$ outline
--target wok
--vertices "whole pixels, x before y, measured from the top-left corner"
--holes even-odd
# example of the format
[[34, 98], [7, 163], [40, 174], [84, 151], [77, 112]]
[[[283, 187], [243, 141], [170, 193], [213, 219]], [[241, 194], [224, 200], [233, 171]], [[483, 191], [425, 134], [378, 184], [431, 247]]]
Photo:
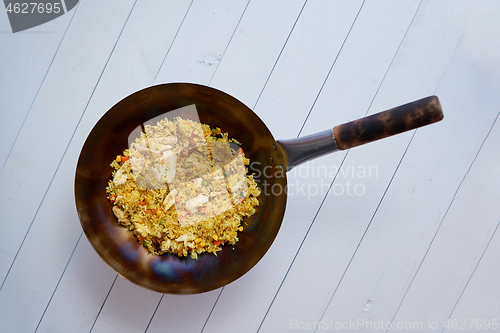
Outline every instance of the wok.
[[[291, 140], [276, 141], [266, 126], [255, 113], [238, 100], [221, 91], [201, 85], [182, 83], [173, 83], [154, 86], [137, 92], [125, 98], [112, 107], [96, 124], [86, 139], [77, 164], [75, 180], [75, 198], [78, 215], [83, 229], [90, 243], [103, 260], [121, 276], [143, 287], [163, 293], [189, 294], [205, 292], [221, 287], [234, 281], [251, 269], [264, 255], [274, 241], [282, 222], [286, 204], [286, 172], [299, 164], [316, 157], [338, 150], [343, 150], [441, 120], [443, 116], [437, 97], [432, 96], [313, 135]], [[168, 253], [160, 256], [149, 254], [128, 229], [118, 225], [105, 192], [112, 170], [108, 164], [128, 146], [129, 135], [138, 127], [159, 116], [168, 116], [169, 111], [195, 104], [201, 122], [220, 128], [239, 141], [247, 157], [251, 159], [250, 171], [256, 174], [255, 178], [261, 189], [265, 186], [272, 190], [262, 191], [256, 213], [245, 219], [246, 224], [243, 232], [239, 233], [239, 241], [233, 246], [225, 244], [217, 255], [203, 253], [197, 260]]]

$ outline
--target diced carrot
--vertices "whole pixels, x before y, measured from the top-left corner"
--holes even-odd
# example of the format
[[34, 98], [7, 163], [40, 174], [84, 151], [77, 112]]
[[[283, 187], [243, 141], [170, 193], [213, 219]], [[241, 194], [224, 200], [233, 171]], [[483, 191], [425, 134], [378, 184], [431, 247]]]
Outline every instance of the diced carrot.
[[140, 235], [137, 237], [140, 242], [143, 242], [145, 238], [141, 235]]
[[215, 241], [214, 240], [214, 245], [217, 246], [219, 246], [222, 242], [219, 240]]
[[115, 195], [111, 195], [109, 198], [110, 202], [113, 203], [116, 199], [117, 196]]
[[151, 209], [147, 209], [145, 212], [145, 214], [151, 214], [152, 212], [152, 210]]
[[141, 205], [143, 206], [147, 204], [146, 203], [145, 201], [141, 201], [140, 204]]
[[121, 162], [125, 162], [130, 158], [128, 156], [121, 156]]

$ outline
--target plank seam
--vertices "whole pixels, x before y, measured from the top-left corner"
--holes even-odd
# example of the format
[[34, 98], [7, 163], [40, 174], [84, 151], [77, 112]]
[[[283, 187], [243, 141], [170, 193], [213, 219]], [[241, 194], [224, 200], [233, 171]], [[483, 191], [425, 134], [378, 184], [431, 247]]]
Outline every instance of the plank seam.
[[[496, 118], [486, 137], [483, 141], [477, 153], [467, 171], [461, 181], [443, 217], [440, 222], [434, 235], [422, 259], [405, 292], [391, 320], [393, 322], [402, 305], [407, 294], [427, 255], [438, 232], [455, 198], [455, 197], [459, 190], [468, 173], [475, 161], [486, 139], [489, 135], [493, 126], [496, 121]], [[441, 78], [435, 91], [436, 93], [453, 59], [460, 44], [464, 34], [463, 33], [459, 40], [451, 58], [447, 65], [442, 77]], [[387, 329], [385, 333], [387, 333]]]
[[165, 295], [166, 294], [162, 294], [162, 295], [152, 315], [144, 332], [145, 333], [147, 332], [154, 317], [159, 307], [162, 300]]
[[[5, 283], [21, 249], [26, 239], [37, 216], [40, 209], [44, 202], [46, 196], [51, 187], [53, 181], [62, 163], [81, 121], [85, 113], [105, 70], [106, 70], [109, 61], [113, 54], [117, 44], [130, 17], [137, 2], [137, 0], [135, 0], [134, 4], [125, 22], [106, 62], [97, 81], [86, 105], [81, 115], [69, 141], [65, 150], [55, 171], [53, 175], [38, 207], [35, 214], [25, 235], [19, 247], [12, 263], [0, 287], [0, 291], [1, 291]], [[59, 284], [57, 284], [55, 289], [53, 293], [55, 293]], [[79, 238], [77, 243], [79, 242], [80, 238]], [[69, 264], [69, 260], [67, 264]], [[76, 9], [75, 12], [76, 15]]]
[[2, 166], [0, 170], [0, 174], [1, 174], [7, 162], [16, 143], [20, 133], [21, 132], [35, 102], [49, 72], [61, 46], [72, 23], [77, 11], [79, 7], [79, 3], [74, 12], [59, 44], [53, 57], [38, 89], [25, 117], [10, 149]]
[[[492, 240], [497, 230], [500, 225], [500, 221], [496, 227], [493, 233], [484, 250], [475, 267], [472, 273], [464, 287], [458, 299], [450, 313], [450, 314], [447, 319], [449, 320], [453, 314], [455, 309], [459, 302], [469, 283], [477, 269], [482, 259]], [[445, 327], [444, 326], [441, 332], [445, 331]]]
[[357, 14], [356, 15], [352, 25], [351, 26], [337, 54], [324, 80], [316, 97], [304, 121], [302, 126], [299, 131], [297, 138], [299, 137], [317, 101], [324, 87], [339, 56], [342, 51], [345, 44], [360, 13], [364, 5], [365, 1], [366, 0], [363, 0], [363, 1]]
[[[495, 124], [500, 114], [499, 112], [488, 132], [473, 160], [467, 171], [463, 177], [453, 196], [453, 197], [443, 217], [440, 222], [434, 235], [418, 267], [405, 292], [395, 313], [391, 320], [393, 322], [398, 313], [411, 286], [417, 275], [431, 248], [435, 238], [437, 235], [443, 222], [445, 219], [462, 185], [468, 174], [475, 162], [483, 146]], [[462, 292], [465, 290], [466, 284]], [[469, 281], [472, 276], [472, 273], [470, 278], [469, 276]]]
[[[281, 289], [284, 282], [300, 251], [317, 217], [321, 208], [326, 200], [327, 196], [325, 195], [314, 217], [312, 222], [309, 227], [296, 253], [279, 286], [260, 324], [257, 332], [259, 332], [277, 296]], [[328, 194], [340, 171], [340, 167], [336, 173], [334, 178], [331, 183], [327, 192]], [[341, 166], [347, 157], [349, 151], [347, 151], [342, 161]]]
[[82, 231], [74, 248], [59, 279], [53, 292], [47, 304], [39, 321], [36, 327], [35, 332], [36, 333], [44, 317], [47, 310], [50, 305], [53, 298], [60, 283], [72, 258], [79, 243], [83, 234], [83, 231]]
[[100, 314], [103, 309], [106, 302], [110, 294], [112, 289], [115, 284], [118, 277], [118, 274], [116, 274], [116, 275], [111, 286], [111, 287], [108, 292], [105, 298], [103, 303], [100, 308], [96, 317], [93, 323], [89, 332], [90, 333], [91, 333], [98, 319]]
[[[413, 139], [415, 135], [416, 129], [413, 133], [409, 143], [404, 152], [390, 180], [376, 208], [360, 240], [343, 273], [328, 303], [319, 320], [320, 321], [322, 320], [342, 281], [344, 277], [360, 246], [376, 214], [384, 199], [387, 192], [391, 185], [394, 178], [398, 171], [400, 166]], [[316, 328], [314, 332], [316, 332]]]
[[289, 33], [277, 58], [271, 70], [257, 99], [254, 105], [253, 109], [254, 111], [262, 95], [263, 91], [264, 91], [271, 76], [282, 54], [282, 53], [286, 46], [290, 37], [293, 32], [296, 25], [301, 15], [303, 10], [306, 5], [308, 0], [306, 0], [303, 5]]
[[236, 27], [233, 32], [228, 43], [221, 56], [219, 63], [215, 69], [213, 74], [212, 75], [208, 84], [209, 87], [219, 67], [220, 63], [224, 57], [225, 54], [238, 28], [251, 0], [248, 0], [248, 1], [236, 26]]
[[184, 16], [170, 45], [167, 51], [165, 56], [162, 61], [156, 74], [153, 80], [153, 84], [155, 83], [157, 78], [170, 51], [172, 46], [173, 45], [184, 22], [189, 12], [191, 7], [194, 0], [192, 0]]
[[213, 312], [224, 289], [224, 287], [222, 287], [220, 292], [207, 318], [200, 332], [201, 333], [203, 332], [211, 316], [212, 312]]

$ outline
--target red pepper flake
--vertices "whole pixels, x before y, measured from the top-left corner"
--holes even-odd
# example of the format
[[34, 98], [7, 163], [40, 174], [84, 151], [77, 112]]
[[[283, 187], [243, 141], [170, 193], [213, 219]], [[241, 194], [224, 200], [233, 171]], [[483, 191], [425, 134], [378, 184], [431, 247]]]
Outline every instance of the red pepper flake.
[[240, 198], [238, 201], [241, 203], [246, 199], [244, 198]]
[[145, 212], [145, 214], [151, 214], [152, 212], [152, 210], [151, 209], [147, 209]]
[[219, 240], [215, 241], [214, 240], [214, 245], [217, 246], [221, 245], [222, 242]]
[[110, 202], [113, 203], [116, 199], [117, 196], [115, 195], [111, 195], [109, 198]]
[[141, 235], [140, 235], [137, 237], [140, 242], [142, 242], [146, 239]]
[[121, 161], [122, 163], [126, 162], [129, 158], [128, 156], [121, 156]]
[[140, 204], [141, 205], [143, 206], [147, 204], [146, 203], [145, 201], [141, 201]]

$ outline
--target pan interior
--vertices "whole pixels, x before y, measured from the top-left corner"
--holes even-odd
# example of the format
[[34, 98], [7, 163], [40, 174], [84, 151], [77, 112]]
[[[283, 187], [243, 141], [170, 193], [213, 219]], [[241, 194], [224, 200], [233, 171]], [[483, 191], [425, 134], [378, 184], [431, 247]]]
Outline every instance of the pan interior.
[[[85, 233], [91, 244], [104, 261], [120, 275], [141, 286], [164, 293], [181, 293], [185, 294], [205, 292], [221, 287], [237, 279], [253, 267], [264, 255], [274, 240], [281, 224], [286, 204], [286, 177], [282, 168], [283, 163], [275, 141], [265, 124], [245, 105], [229, 95], [215, 89], [199, 85], [180, 83], [174, 83], [150, 87], [130, 95], [111, 108], [98, 122], [89, 135], [82, 149], [76, 170], [75, 185], [75, 197], [78, 214]], [[107, 200], [105, 190], [112, 171], [109, 163], [129, 147], [131, 134], [142, 126], [179, 109], [195, 105], [199, 121], [221, 129], [240, 142], [245, 154], [251, 161], [249, 168], [261, 190], [260, 201], [255, 214], [243, 220], [246, 224], [243, 232], [239, 233], [239, 240], [234, 246], [226, 245], [215, 255], [203, 252], [196, 260], [167, 253], [160, 256], [150, 254], [127, 229], [119, 225], [111, 210], [112, 204]], [[188, 112], [177, 116], [192, 118]]]

